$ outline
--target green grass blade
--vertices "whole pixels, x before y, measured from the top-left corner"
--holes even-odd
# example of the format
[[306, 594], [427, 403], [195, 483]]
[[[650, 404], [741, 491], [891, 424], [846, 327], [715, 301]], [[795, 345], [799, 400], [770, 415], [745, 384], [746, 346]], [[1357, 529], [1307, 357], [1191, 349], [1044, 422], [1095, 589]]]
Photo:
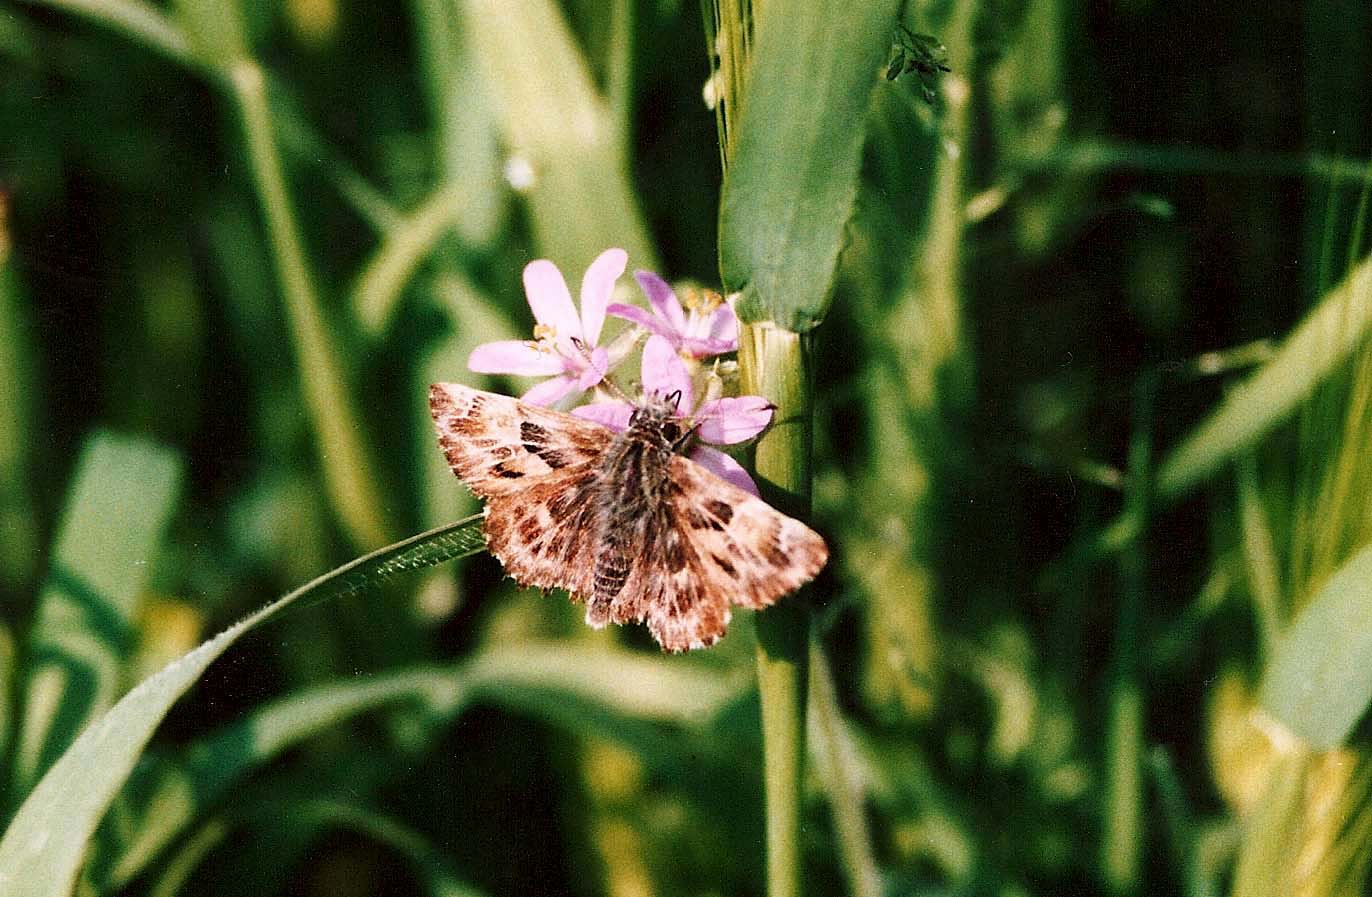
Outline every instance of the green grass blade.
[[23, 290], [9, 243], [10, 238], [4, 219], [8, 212], [7, 202], [0, 198], [0, 531], [6, 535], [0, 546], [0, 590], [31, 590], [38, 535], [34, 504], [32, 467], [37, 401], [34, 335], [30, 300]]
[[1281, 637], [1260, 691], [1260, 703], [1289, 729], [1319, 748], [1333, 748], [1344, 740], [1372, 702], [1372, 627], [1367, 624], [1372, 617], [1372, 547], [1366, 547], [1334, 573]]
[[869, 99], [889, 45], [899, 3], [894, 0], [873, 0], [856, 4], [842, 0], [773, 0], [757, 7], [755, 43], [740, 120], [731, 123], [736, 142], [723, 187], [720, 217], [720, 259], [723, 281], [728, 289], [745, 291], [738, 312], [747, 321], [771, 320], [790, 330], [803, 331], [817, 324], [827, 310], [845, 230], [857, 190]]
[[184, 886], [206, 856], [220, 844], [229, 834], [229, 828], [223, 819], [216, 818], [207, 822], [185, 840], [158, 870], [158, 874], [147, 890], [148, 897], [176, 897], [186, 892]]
[[360, 325], [369, 336], [375, 338], [384, 333], [392, 319], [405, 287], [418, 267], [433, 250], [449, 227], [462, 216], [467, 206], [466, 193], [451, 187], [440, 187], [413, 213], [406, 216], [385, 234], [383, 242], [359, 275], [353, 288], [352, 304]]
[[325, 487], [338, 516], [356, 545], [369, 546], [384, 543], [392, 530], [363, 440], [364, 429], [360, 424], [343, 366], [344, 356], [332, 331], [306, 257], [280, 157], [264, 72], [246, 58], [230, 68], [231, 95], [238, 109], [254, 184], [272, 249], [295, 350], [303, 400], [315, 432], [316, 449]]
[[1244, 564], [1256, 619], [1263, 657], [1269, 657], [1278, 637], [1282, 622], [1282, 594], [1280, 561], [1259, 486], [1256, 461], [1251, 454], [1240, 455], [1237, 467], [1237, 493], [1239, 506]]
[[[17, 676], [19, 672], [15, 639], [10, 627], [0, 620], [0, 768], [4, 768], [9, 754], [10, 743], [14, 736], [16, 727], [14, 695]], [[10, 806], [7, 792], [0, 790], [0, 806]]]
[[413, 0], [419, 54], [435, 138], [441, 181], [451, 185], [465, 200], [464, 213], [452, 223], [463, 244], [478, 249], [486, 249], [497, 236], [505, 215], [509, 192], [502, 176], [498, 129], [489, 92], [475, 69], [473, 53], [460, 29], [460, 14], [457, 0]]
[[188, 653], [136, 687], [82, 733], [29, 794], [0, 841], [0, 892], [17, 897], [66, 897], [71, 891], [89, 840], [106, 808], [127, 778], [160, 721], [175, 702], [197, 680], [206, 667], [246, 633], [300, 600], [318, 600], [358, 589], [381, 578], [479, 552], [484, 548], [479, 518], [470, 518], [411, 538], [355, 559], [276, 600]]
[[745, 682], [703, 668], [658, 657], [556, 643], [544, 645], [503, 645], [488, 649], [457, 666], [423, 668], [318, 687], [269, 703], [196, 743], [179, 762], [144, 765], [132, 776], [120, 797], [124, 813], [119, 830], [135, 833], [126, 841], [112, 828], [102, 831], [102, 854], [111, 858], [111, 869], [94, 877], [101, 892], [125, 885], [207, 808], [219, 802], [239, 780], [285, 750], [350, 717], [402, 701], [421, 702], [436, 730], [475, 700], [608, 738], [655, 757], [672, 755], [661, 734], [640, 722], [700, 729], [739, 694]]
[[146, 48], [162, 54], [188, 67], [195, 67], [201, 64], [187, 35], [177, 26], [152, 5], [136, 0], [33, 0], [33, 4], [71, 13], [110, 28]]
[[1175, 499], [1199, 483], [1244, 447], [1250, 446], [1293, 412], [1323, 378], [1330, 374], [1365, 339], [1372, 322], [1372, 260], [1364, 260], [1344, 281], [1326, 294], [1310, 314], [1293, 330], [1265, 366], [1229, 394], [1216, 411], [1200, 424], [1166, 459], [1159, 469], [1157, 491], [1159, 498]]
[[188, 38], [196, 57], [216, 68], [222, 69], [250, 55], [239, 9], [241, 3], [230, 0], [177, 0], [173, 5], [177, 23]]
[[[95, 879], [101, 892], [119, 889], [144, 869], [159, 851], [211, 806], [218, 802], [235, 782], [287, 749], [351, 717], [401, 701], [419, 700], [434, 713], [448, 713], [467, 695], [461, 678], [441, 669], [425, 669], [319, 686], [269, 703], [240, 720], [227, 725], [193, 745], [180, 761], [140, 765], [121, 792], [122, 825], [102, 829], [100, 854], [114, 860], [109, 872], [97, 872]], [[133, 833], [129, 840], [121, 839], [120, 832]]]
[[323, 827], [343, 827], [372, 838], [392, 849], [410, 864], [424, 889], [434, 897], [481, 897], [482, 893], [462, 882], [451, 869], [448, 859], [421, 833], [393, 818], [352, 804], [322, 799], [291, 803], [270, 809], [275, 812], [287, 814], [307, 825], [313, 823]]
[[831, 806], [838, 843], [838, 849], [847, 878], [848, 892], [853, 897], [880, 897], [884, 892], [883, 881], [872, 850], [872, 842], [864, 805], [865, 791], [864, 770], [840, 705], [838, 693], [828, 661], [818, 643], [813, 643], [810, 654], [809, 741], [811, 755]]
[[588, 263], [606, 247], [624, 247], [634, 267], [656, 268], [655, 253], [635, 197], [615, 129], [616, 115], [597, 92], [586, 61], [556, 2], [549, 0], [528, 0], [513, 5], [502, 0], [461, 0], [466, 28], [480, 72], [491, 94], [507, 145], [532, 169], [533, 181], [525, 193], [539, 252], [557, 263], [575, 285]]
[[183, 471], [181, 458], [146, 441], [99, 432], [89, 440], [83, 452], [67, 500], [30, 636], [23, 720], [15, 751], [14, 776], [16, 789], [25, 791], [89, 722], [113, 703], [123, 686], [123, 667], [132, 646], [134, 611], [168, 518], [176, 504]]

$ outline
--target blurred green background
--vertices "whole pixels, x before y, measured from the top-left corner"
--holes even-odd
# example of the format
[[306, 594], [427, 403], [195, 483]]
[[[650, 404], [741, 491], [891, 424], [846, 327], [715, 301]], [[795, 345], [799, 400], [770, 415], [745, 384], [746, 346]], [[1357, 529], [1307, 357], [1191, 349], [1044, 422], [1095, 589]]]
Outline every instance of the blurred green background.
[[[1364, 894], [1372, 848], [1372, 768], [1361, 727], [1372, 654], [1368, 437], [1372, 437], [1371, 274], [1363, 264], [1372, 136], [1372, 7], [1360, 2], [1252, 4], [909, 1], [899, 21], [944, 43], [951, 73], [930, 78], [873, 71], [865, 144], [828, 319], [815, 331], [815, 519], [834, 555], [818, 584], [803, 852], [812, 895]], [[0, 810], [7, 819], [76, 733], [143, 677], [275, 596], [361, 553], [476, 510], [435, 449], [425, 396], [429, 381], [518, 388], [465, 371], [471, 347], [531, 331], [518, 272], [532, 258], [552, 257], [572, 281], [608, 245], [672, 279], [718, 287], [722, 127], [706, 100], [725, 96], [738, 43], [708, 0], [413, 0], [409, 3], [3, 1], [0, 10]], [[288, 614], [244, 639], [174, 709], [98, 831], [81, 873], [82, 893], [761, 895], [763, 812], [751, 621], [741, 614], [723, 644], [699, 655], [663, 659], [642, 631], [589, 632], [566, 600], [521, 592], [481, 555]]]

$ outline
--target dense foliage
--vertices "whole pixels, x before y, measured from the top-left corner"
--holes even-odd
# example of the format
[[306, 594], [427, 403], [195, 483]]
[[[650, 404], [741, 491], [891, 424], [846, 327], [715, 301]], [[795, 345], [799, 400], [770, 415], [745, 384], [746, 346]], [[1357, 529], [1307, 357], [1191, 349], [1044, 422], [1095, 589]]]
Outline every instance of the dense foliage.
[[[1359, 723], [1371, 698], [1372, 488], [1372, 267], [1361, 261], [1367, 215], [1372, 12], [1362, 3], [1243, 5], [921, 2], [815, 3], [812, 20], [780, 1], [675, 0], [414, 0], [410, 3], [0, 0], [0, 819], [0, 893], [60, 894], [73, 875], [87, 894], [763, 894], [767, 890], [763, 753], [750, 614], [712, 650], [665, 658], [640, 629], [590, 631], [564, 598], [520, 591], [485, 554], [430, 567], [473, 550], [470, 526], [367, 559], [139, 684], [269, 600], [369, 552], [478, 510], [437, 452], [425, 399], [430, 381], [518, 391], [529, 382], [468, 371], [477, 344], [532, 336], [520, 270], [549, 257], [572, 281], [608, 246], [682, 286], [740, 291], [740, 315], [805, 330], [813, 400], [812, 517], [833, 557], [813, 589], [787, 601], [812, 612], [807, 766], [799, 845], [807, 894], [1364, 894], [1372, 826], [1372, 764]], [[627, 276], [616, 301], [645, 304]]]

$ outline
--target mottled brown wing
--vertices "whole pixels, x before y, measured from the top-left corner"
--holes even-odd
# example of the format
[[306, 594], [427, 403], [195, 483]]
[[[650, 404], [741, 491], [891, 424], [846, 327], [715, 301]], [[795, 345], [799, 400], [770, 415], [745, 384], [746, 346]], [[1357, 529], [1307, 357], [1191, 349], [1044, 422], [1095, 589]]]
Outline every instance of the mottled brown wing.
[[564, 588], [580, 601], [590, 591], [598, 507], [593, 497], [600, 475], [599, 462], [613, 435], [608, 429], [573, 416], [457, 384], [433, 384], [430, 389], [430, 405], [442, 449], [455, 474], [477, 495], [486, 500], [484, 529], [489, 550], [499, 559], [508, 574], [522, 585], [541, 588]]
[[616, 623], [642, 619], [665, 650], [676, 652], [709, 646], [724, 635], [734, 604], [756, 609], [767, 607], [814, 577], [829, 559], [825, 540], [804, 524], [777, 511], [760, 499], [719, 478], [687, 458], [678, 456], [670, 461], [668, 498], [647, 530], [653, 548], [645, 563], [639, 564], [610, 612]]

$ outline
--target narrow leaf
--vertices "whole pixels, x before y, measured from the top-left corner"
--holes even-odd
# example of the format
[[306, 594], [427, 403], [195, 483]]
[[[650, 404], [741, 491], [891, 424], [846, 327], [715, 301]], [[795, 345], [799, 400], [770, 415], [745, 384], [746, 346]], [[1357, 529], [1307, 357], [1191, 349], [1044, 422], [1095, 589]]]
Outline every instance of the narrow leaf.
[[541, 254], [553, 259], [576, 283], [588, 263], [604, 249], [615, 245], [626, 249], [634, 267], [656, 268], [651, 242], [634, 195], [616, 127], [618, 119], [595, 88], [589, 67], [555, 0], [525, 0], [516, 4], [498, 0], [461, 0], [467, 34], [516, 167], [524, 169], [522, 189], [528, 201], [533, 229]]
[[154, 5], [140, 0], [33, 0], [33, 5], [61, 10], [84, 18], [120, 33], [128, 39], [188, 67], [199, 67], [204, 65], [188, 37], [180, 27], [172, 22]]
[[1346, 738], [1372, 701], [1372, 625], [1372, 549], [1370, 545], [1352, 558], [1332, 576], [1279, 641], [1260, 693], [1260, 703], [1289, 729], [1319, 748], [1334, 748]]
[[132, 647], [133, 615], [166, 522], [175, 505], [183, 470], [181, 458], [149, 442], [101, 432], [90, 438], [83, 452], [65, 506], [29, 641], [30, 662], [25, 686], [24, 715], [15, 755], [15, 781], [20, 790], [29, 786], [91, 720], [112, 705], [121, 687], [124, 664]]
[[1177, 498], [1211, 474], [1239, 450], [1256, 442], [1306, 399], [1318, 383], [1349, 357], [1350, 353], [1365, 340], [1372, 321], [1372, 260], [1364, 260], [1344, 281], [1324, 296], [1314, 310], [1294, 329], [1267, 364], [1227, 396], [1218, 409], [1205, 420], [1169, 455], [1159, 470], [1157, 492], [1161, 498]]
[[857, 189], [869, 99], [888, 48], [899, 2], [890, 0], [853, 3], [846, 0], [775, 0], [756, 7], [756, 34], [744, 102], [736, 128], [736, 149], [726, 172], [721, 202], [720, 256], [723, 281], [728, 289], [745, 291], [738, 310], [746, 322], [770, 320], [787, 329], [804, 332], [819, 322], [827, 309], [844, 235]]
[[484, 548], [479, 518], [471, 518], [419, 535], [355, 559], [280, 598], [181, 657], [125, 695], [116, 705], [86, 729], [46, 774], [23, 803], [0, 842], [0, 893], [15, 897], [65, 897], [71, 893], [88, 842], [106, 808], [128, 776], [164, 715], [209, 665], [243, 635], [301, 599], [319, 600], [363, 587], [381, 578], [479, 552]]
[[[205, 810], [221, 801], [236, 782], [286, 749], [350, 717], [403, 700], [420, 701], [437, 731], [475, 700], [617, 742], [655, 759], [674, 756], [662, 733], [642, 723], [665, 723], [702, 730], [746, 685], [735, 677], [670, 659], [581, 646], [553, 643], [494, 646], [455, 666], [419, 668], [367, 679], [320, 686], [267, 704], [196, 743], [178, 760], [140, 765], [121, 793], [123, 825], [101, 829], [102, 855], [111, 858], [111, 871], [97, 871], [93, 878], [101, 892], [121, 888]], [[120, 831], [133, 832], [132, 839], [120, 842]]]
[[374, 338], [384, 333], [391, 321], [405, 287], [418, 267], [433, 250], [446, 231], [460, 216], [467, 204], [463, 195], [453, 187], [444, 186], [439, 188], [417, 209], [387, 231], [381, 244], [358, 276], [353, 288], [352, 299], [353, 308], [363, 329]]

